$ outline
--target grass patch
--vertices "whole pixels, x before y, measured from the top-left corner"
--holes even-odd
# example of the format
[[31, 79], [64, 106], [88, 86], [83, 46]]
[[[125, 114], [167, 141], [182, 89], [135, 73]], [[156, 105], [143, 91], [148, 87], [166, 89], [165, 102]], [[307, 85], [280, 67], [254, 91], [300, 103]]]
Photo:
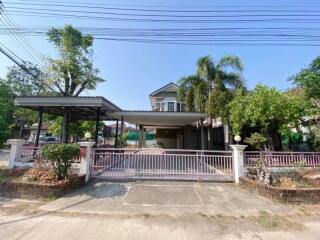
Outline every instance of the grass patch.
[[304, 226], [301, 224], [296, 222], [289, 218], [277, 215], [272, 215], [266, 212], [262, 211], [261, 211], [259, 215], [250, 217], [250, 220], [257, 224], [259, 226], [267, 230], [298, 230], [298, 231], [302, 230]]

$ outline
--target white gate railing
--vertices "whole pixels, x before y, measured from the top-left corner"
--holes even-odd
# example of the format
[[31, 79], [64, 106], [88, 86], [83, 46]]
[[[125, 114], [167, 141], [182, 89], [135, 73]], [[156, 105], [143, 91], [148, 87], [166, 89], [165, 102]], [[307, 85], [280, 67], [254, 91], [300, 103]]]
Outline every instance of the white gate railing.
[[258, 159], [259, 160], [263, 160], [267, 167], [292, 167], [296, 166], [313, 167], [320, 167], [320, 152], [280, 152], [264, 151], [258, 152], [260, 151], [244, 151], [244, 160], [245, 166], [255, 166]]
[[96, 177], [104, 178], [149, 179], [202, 180], [221, 181], [234, 181], [234, 175], [232, 153], [231, 151], [209, 151], [187, 150], [169, 149], [171, 150], [157, 149], [100, 149], [93, 149], [91, 165], [91, 176]]

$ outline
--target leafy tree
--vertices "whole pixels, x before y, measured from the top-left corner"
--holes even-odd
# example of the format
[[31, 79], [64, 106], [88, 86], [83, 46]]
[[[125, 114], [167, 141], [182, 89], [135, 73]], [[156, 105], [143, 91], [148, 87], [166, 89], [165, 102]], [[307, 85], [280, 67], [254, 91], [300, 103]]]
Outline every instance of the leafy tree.
[[[73, 140], [76, 141], [79, 139], [83, 138], [86, 132], [90, 132], [92, 136], [95, 136], [95, 132], [96, 122], [94, 121], [81, 121], [79, 122], [71, 123], [69, 127], [69, 133], [72, 137]], [[63, 120], [62, 117], [57, 117], [54, 121], [50, 123], [49, 128], [50, 133], [57, 136], [61, 136], [62, 132], [62, 124]], [[103, 122], [99, 122], [99, 131], [103, 131], [104, 124]]]
[[44, 74], [39, 68], [38, 66], [28, 62], [25, 63], [25, 67], [31, 74], [27, 73], [26, 71], [22, 69], [18, 66], [9, 67], [9, 70], [6, 76], [5, 83], [11, 88], [15, 95], [22, 96], [40, 96], [46, 94], [46, 87], [45, 83]]
[[[48, 39], [54, 46], [58, 50], [59, 56], [57, 59], [49, 59], [50, 62], [46, 77], [49, 84], [53, 86], [54, 91], [59, 95], [66, 96], [78, 96], [86, 90], [92, 90], [96, 88], [97, 84], [103, 82], [104, 80], [98, 76], [99, 70], [93, 67], [92, 58], [93, 53], [92, 49], [93, 39], [92, 35], [84, 35], [78, 30], [74, 28], [70, 25], [66, 25], [63, 29], [59, 29], [53, 28], [47, 32]], [[68, 137], [69, 122], [69, 110], [67, 107], [64, 111], [64, 118], [62, 136], [62, 141], [67, 143], [69, 136]]]
[[[38, 67], [29, 62], [26, 62], [25, 66], [31, 74], [28, 73], [24, 70], [17, 66], [10, 67], [5, 79], [2, 81], [13, 91], [14, 95], [21, 96], [38, 96], [46, 94], [47, 96], [47, 89], [45, 84], [44, 75], [42, 71]], [[31, 125], [36, 122], [37, 117], [37, 113], [31, 110], [23, 108], [14, 108], [15, 129], [18, 129], [18, 137], [21, 138], [22, 136], [22, 132], [24, 125]]]
[[13, 123], [13, 108], [14, 110], [13, 101], [13, 94], [10, 88], [6, 85], [0, 82], [0, 148], [1, 148], [10, 135], [11, 126]]
[[308, 104], [302, 96], [285, 93], [279, 91], [274, 88], [269, 88], [262, 85], [257, 85], [253, 91], [245, 94], [241, 91], [238, 91], [234, 99], [230, 103], [228, 107], [230, 108], [230, 122], [234, 134], [240, 134], [242, 129], [246, 124], [252, 127], [258, 127], [262, 135], [267, 138], [267, 144], [270, 149], [281, 150], [282, 146], [281, 141], [281, 135], [293, 128], [297, 129], [305, 116], [308, 115]]
[[319, 108], [320, 108], [320, 57], [315, 58], [309, 66], [309, 67], [302, 70], [295, 77], [294, 75], [294, 80], [295, 82], [298, 86], [303, 88], [308, 98], [312, 99], [313, 103]]
[[74, 28], [70, 25], [66, 25], [63, 29], [59, 29], [53, 28], [47, 32], [48, 39], [58, 51], [59, 55], [58, 59], [50, 59], [50, 65], [47, 74], [48, 82], [53, 85], [57, 94], [65, 96], [79, 96], [84, 90], [94, 90], [98, 83], [105, 81], [98, 76], [99, 70], [93, 67], [92, 58], [93, 50], [92, 52], [93, 37], [90, 35], [84, 35], [78, 30]]

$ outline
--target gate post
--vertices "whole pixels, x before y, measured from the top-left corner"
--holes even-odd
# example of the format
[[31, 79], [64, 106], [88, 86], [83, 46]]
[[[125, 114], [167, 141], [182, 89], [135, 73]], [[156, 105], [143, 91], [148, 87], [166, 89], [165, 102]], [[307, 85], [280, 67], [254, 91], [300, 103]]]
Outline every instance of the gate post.
[[233, 150], [233, 154], [234, 174], [235, 181], [238, 185], [240, 177], [243, 177], [245, 173], [244, 160], [244, 149], [248, 146], [246, 145], [230, 145], [231, 149]]
[[21, 160], [22, 148], [23, 144], [24, 144], [27, 142], [23, 139], [10, 139], [6, 142], [11, 145], [11, 148], [9, 158], [8, 167], [9, 169], [13, 169], [15, 165], [15, 162], [19, 162]]
[[86, 147], [86, 154], [84, 158], [85, 159], [81, 159], [81, 173], [86, 175], [85, 180], [86, 182], [90, 179], [91, 175], [90, 168], [91, 162], [91, 158], [92, 148], [95, 144], [95, 142], [78, 142], [78, 144], [82, 147]]

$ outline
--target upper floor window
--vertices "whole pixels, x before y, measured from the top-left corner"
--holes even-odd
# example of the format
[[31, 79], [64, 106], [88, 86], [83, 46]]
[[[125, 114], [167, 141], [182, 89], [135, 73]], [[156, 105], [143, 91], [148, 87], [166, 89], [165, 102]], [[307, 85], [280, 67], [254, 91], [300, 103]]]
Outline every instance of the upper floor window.
[[173, 102], [168, 102], [168, 111], [170, 112], [174, 112], [174, 107], [175, 103]]

